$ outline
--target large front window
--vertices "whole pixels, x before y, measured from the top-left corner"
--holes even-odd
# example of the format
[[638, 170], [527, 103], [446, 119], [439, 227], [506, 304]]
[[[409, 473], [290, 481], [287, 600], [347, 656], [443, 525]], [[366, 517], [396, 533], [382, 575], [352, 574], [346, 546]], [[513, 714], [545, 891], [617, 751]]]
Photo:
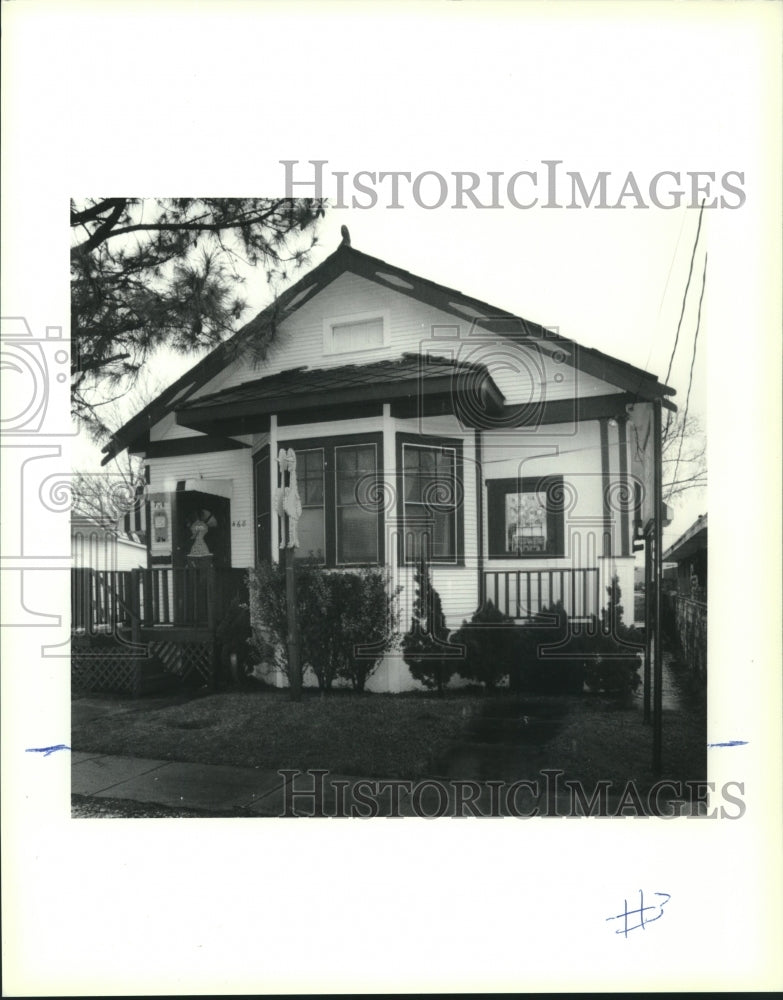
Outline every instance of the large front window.
[[319, 448], [297, 452], [297, 476], [299, 493], [302, 505], [302, 511], [298, 526], [299, 547], [297, 555], [322, 564], [325, 560], [326, 547], [325, 540], [325, 526], [324, 449]]
[[377, 564], [382, 561], [383, 518], [382, 491], [378, 486], [381, 473], [382, 435], [375, 435], [280, 443], [283, 448], [293, 448], [297, 457], [297, 479], [302, 511], [298, 526], [299, 545], [296, 558], [331, 567]]
[[378, 543], [377, 484], [377, 450], [375, 444], [338, 446], [335, 450], [336, 460], [336, 497], [335, 501], [337, 561], [340, 565], [378, 562], [379, 554]]
[[444, 440], [434, 443], [399, 434], [398, 439], [398, 454], [399, 484], [402, 501], [402, 560], [406, 563], [413, 563], [424, 557], [435, 562], [456, 564], [462, 559], [462, 532], [461, 490], [462, 460], [461, 442]]

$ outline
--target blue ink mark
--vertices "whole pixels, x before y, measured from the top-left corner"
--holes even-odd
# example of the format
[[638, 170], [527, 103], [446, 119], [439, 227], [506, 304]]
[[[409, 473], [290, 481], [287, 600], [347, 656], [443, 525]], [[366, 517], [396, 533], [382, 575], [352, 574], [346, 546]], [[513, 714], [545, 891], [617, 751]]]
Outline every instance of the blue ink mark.
[[714, 743], [707, 744], [707, 748], [711, 748], [730, 747], [746, 745], [748, 744], [748, 741], [740, 740], [732, 740], [730, 741]]
[[[622, 934], [627, 938], [630, 931], [641, 928], [645, 929], [646, 925], [659, 919], [663, 916], [663, 908], [671, 898], [671, 894], [655, 892], [654, 896], [665, 897], [662, 902], [656, 905], [644, 905], [643, 890], [639, 889], [640, 905], [638, 909], [628, 910], [628, 901], [624, 899], [624, 909], [623, 913], [607, 918], [606, 920], [624, 919], [624, 926], [614, 933]], [[629, 917], [639, 916], [639, 922], [629, 926]], [[659, 910], [656, 916], [646, 917], [645, 913], [652, 910]]]
[[48, 756], [56, 751], [63, 750], [70, 750], [70, 747], [64, 744], [59, 744], [51, 746], [38, 748], [27, 748], [25, 752], [30, 752], [41, 753], [45, 756]]

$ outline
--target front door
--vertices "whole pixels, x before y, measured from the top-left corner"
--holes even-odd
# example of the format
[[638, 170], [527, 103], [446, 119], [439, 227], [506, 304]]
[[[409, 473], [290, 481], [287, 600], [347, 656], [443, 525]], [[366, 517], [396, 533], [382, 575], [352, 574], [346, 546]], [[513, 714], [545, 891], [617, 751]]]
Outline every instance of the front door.
[[183, 491], [175, 494], [176, 504], [176, 524], [172, 557], [174, 568], [192, 565], [214, 566], [219, 569], [231, 567], [231, 535], [230, 502], [228, 498], [196, 491]]

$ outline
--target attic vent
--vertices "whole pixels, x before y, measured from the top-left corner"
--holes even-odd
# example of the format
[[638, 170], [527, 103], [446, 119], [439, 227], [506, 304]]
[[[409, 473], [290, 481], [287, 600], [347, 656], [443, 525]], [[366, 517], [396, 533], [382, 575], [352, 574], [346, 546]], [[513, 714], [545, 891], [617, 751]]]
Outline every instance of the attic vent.
[[286, 306], [286, 309], [290, 309], [310, 293], [315, 286], [315, 283], [308, 286], [295, 295]]
[[395, 275], [388, 274], [377, 270], [375, 273], [377, 277], [386, 282], [395, 286], [412, 290], [415, 286], [407, 281]]
[[449, 302], [450, 307], [462, 314], [472, 318], [481, 319], [487, 318], [486, 312], [477, 310], [465, 305], [452, 302]]

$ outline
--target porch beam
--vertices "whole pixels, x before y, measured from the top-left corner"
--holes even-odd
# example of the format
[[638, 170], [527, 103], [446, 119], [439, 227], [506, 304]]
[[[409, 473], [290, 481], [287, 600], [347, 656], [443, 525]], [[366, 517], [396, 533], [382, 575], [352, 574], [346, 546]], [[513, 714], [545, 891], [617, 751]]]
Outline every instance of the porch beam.
[[151, 441], [145, 447], [144, 451], [146, 458], [163, 458], [250, 448], [250, 444], [219, 435], [206, 434], [196, 438], [184, 438], [160, 441]]

